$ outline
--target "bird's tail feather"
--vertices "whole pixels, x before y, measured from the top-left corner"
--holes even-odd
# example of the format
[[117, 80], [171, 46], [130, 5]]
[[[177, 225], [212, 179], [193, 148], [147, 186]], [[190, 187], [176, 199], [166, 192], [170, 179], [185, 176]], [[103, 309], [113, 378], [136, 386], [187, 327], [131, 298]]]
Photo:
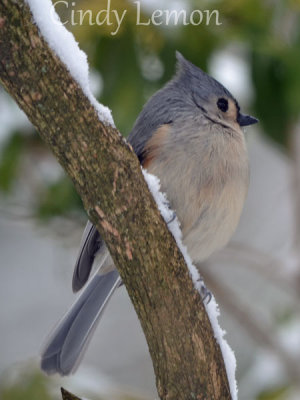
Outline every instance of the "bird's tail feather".
[[121, 279], [116, 269], [104, 275], [96, 274], [83, 292], [66, 315], [62, 319], [54, 330], [42, 352], [41, 359], [41, 366], [42, 370], [49, 374], [59, 373], [61, 375], [67, 375], [75, 371], [80, 361], [105, 307], [114, 291], [121, 284]]

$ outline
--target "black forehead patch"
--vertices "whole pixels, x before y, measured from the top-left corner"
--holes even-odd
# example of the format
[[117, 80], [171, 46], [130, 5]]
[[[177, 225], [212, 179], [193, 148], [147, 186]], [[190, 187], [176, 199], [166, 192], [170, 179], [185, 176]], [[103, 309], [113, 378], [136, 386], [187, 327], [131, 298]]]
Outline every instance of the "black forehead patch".
[[240, 107], [236, 99], [234, 99], [234, 100], [238, 113], [240, 112]]

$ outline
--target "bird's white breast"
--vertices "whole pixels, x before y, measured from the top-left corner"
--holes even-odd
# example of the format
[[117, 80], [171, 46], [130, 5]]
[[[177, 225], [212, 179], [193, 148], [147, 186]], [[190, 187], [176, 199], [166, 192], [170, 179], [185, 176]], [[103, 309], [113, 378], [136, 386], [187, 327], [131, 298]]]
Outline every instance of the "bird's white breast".
[[170, 140], [147, 169], [160, 178], [162, 191], [166, 193], [171, 206], [175, 210], [181, 225], [184, 242], [192, 259], [196, 262], [203, 261], [213, 253], [226, 245], [237, 227], [247, 193], [249, 177], [247, 152], [242, 132], [234, 137], [224, 133], [203, 132], [199, 135], [194, 135], [184, 142], [181, 147]]

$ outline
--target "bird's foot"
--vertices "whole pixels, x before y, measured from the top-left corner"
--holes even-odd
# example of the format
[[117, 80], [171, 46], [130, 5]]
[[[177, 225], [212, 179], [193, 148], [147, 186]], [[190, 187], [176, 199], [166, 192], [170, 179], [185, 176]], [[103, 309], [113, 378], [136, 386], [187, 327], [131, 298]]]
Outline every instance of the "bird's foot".
[[212, 298], [212, 294], [205, 286], [205, 293], [200, 295], [202, 296], [202, 300], [204, 303], [205, 301], [207, 305], [209, 304]]
[[171, 224], [176, 218], [176, 213], [174, 210], [171, 217], [167, 222], [166, 220], [167, 225]]
[[200, 279], [197, 281], [201, 282], [200, 294], [203, 302], [207, 304], [207, 305], [209, 304], [211, 300], [213, 295], [212, 294], [210, 290], [206, 287], [202, 278], [198, 278]]
[[164, 205], [169, 208], [170, 211], [172, 211], [172, 215], [170, 219], [167, 222], [166, 220], [167, 225], [168, 225], [174, 221], [176, 217], [177, 216], [175, 211], [171, 210], [170, 203], [167, 201], [166, 201], [162, 203], [164, 204]]

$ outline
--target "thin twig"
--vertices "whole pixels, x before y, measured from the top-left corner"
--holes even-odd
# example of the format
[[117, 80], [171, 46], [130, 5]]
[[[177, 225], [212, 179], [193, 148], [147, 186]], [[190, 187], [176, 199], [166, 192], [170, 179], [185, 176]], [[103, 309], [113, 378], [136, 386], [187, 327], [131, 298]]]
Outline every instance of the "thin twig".
[[300, 376], [300, 369], [298, 364], [291, 357], [276, 339], [274, 332], [275, 330], [268, 327], [263, 327], [262, 325], [254, 315], [247, 305], [243, 303], [240, 297], [236, 296], [234, 292], [214, 278], [213, 274], [210, 273], [208, 268], [205, 268], [205, 274], [203, 274], [206, 283], [209, 288], [215, 295], [218, 300], [233, 316], [245, 331], [250, 336], [262, 345], [270, 349], [285, 366], [288, 374], [293, 381], [299, 382]]

